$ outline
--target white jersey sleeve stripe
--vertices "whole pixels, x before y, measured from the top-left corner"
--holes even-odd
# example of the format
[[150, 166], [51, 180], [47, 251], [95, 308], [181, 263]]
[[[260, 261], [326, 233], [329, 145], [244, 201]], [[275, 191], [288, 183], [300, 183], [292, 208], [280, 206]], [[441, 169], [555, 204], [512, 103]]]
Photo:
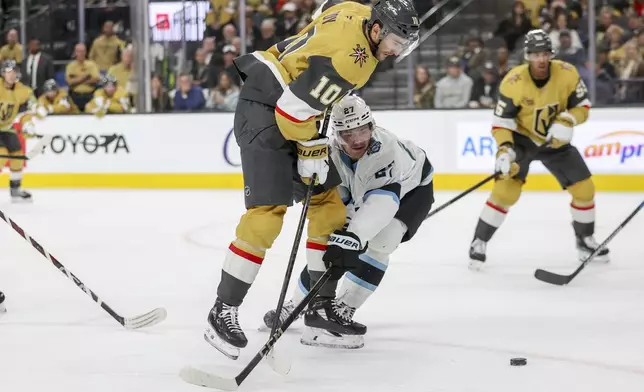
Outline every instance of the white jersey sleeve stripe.
[[294, 94], [290, 88], [290, 86], [287, 86], [280, 97], [277, 102], [277, 106], [279, 110], [285, 113], [290, 117], [300, 122], [306, 121], [318, 115], [322, 112], [313, 108], [307, 103]]
[[492, 124], [493, 128], [502, 128], [507, 129], [512, 131], [516, 131], [517, 129], [517, 124], [515, 119], [511, 118], [504, 118], [496, 116], [494, 116], [493, 119]]

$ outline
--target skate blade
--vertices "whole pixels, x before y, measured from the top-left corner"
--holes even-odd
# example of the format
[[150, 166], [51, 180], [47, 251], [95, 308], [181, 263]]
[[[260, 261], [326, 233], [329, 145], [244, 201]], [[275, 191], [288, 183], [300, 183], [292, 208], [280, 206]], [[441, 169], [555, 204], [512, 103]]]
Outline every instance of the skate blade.
[[31, 204], [33, 203], [33, 199], [31, 198], [26, 199], [18, 197], [11, 197], [13, 205], [14, 204]]
[[470, 260], [468, 267], [468, 269], [472, 270], [473, 271], [479, 271], [481, 270], [484, 263], [484, 262], [477, 260]]
[[364, 347], [364, 335], [347, 335], [337, 336], [332, 334], [325, 330], [307, 327], [302, 335], [300, 340], [301, 344], [309, 346], [318, 347], [350, 349], [358, 349]]
[[240, 352], [239, 348], [232, 345], [220, 338], [215, 331], [208, 327], [204, 334], [204, 338], [208, 343], [219, 351], [224, 355], [229, 358], [233, 360], [237, 360], [239, 356]]

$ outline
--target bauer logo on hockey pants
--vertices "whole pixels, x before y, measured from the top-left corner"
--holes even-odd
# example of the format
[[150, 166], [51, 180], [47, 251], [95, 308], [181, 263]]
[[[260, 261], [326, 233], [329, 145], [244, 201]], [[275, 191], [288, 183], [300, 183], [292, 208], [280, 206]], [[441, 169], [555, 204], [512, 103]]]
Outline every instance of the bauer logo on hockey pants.
[[360, 251], [360, 245], [358, 241], [349, 237], [333, 235], [329, 237], [329, 242], [344, 249]]

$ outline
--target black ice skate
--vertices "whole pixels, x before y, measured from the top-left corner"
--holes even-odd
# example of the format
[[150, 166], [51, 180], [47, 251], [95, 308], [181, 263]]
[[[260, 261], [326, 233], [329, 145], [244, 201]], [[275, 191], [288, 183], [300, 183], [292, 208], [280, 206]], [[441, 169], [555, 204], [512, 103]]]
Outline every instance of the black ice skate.
[[0, 316], [7, 311], [6, 310], [4, 303], [5, 299], [5, 295], [0, 291]]
[[486, 247], [487, 243], [480, 239], [476, 238], [472, 242], [470, 246], [469, 255], [470, 258], [469, 269], [479, 271], [486, 260]]
[[13, 203], [32, 203], [32, 195], [26, 191], [21, 188], [21, 181], [17, 180], [10, 180], [10, 193]]
[[205, 340], [222, 353], [231, 359], [236, 360], [239, 356], [239, 349], [245, 347], [248, 341], [239, 324], [238, 317], [238, 308], [224, 303], [218, 298], [215, 303], [208, 316], [208, 323], [209, 325], [204, 334]]
[[[272, 329], [276, 319], [276, 312], [274, 308], [265, 314], [263, 320], [265, 325], [258, 330], [262, 331], [269, 331]], [[291, 300], [287, 300], [289, 301], [284, 302], [278, 322], [278, 326], [282, 324], [295, 308], [295, 303]], [[302, 316], [298, 316], [298, 320], [299, 318]]]
[[367, 327], [352, 320], [355, 308], [349, 306], [344, 303], [328, 298], [321, 298], [319, 297], [312, 302], [304, 317], [306, 328], [301, 338], [301, 343], [305, 345], [326, 347], [333, 348], [345, 348], [352, 349], [364, 347], [364, 339], [363, 335], [366, 334]]
[[[585, 237], [576, 236], [576, 245], [578, 252], [579, 256], [579, 260], [582, 262], [588, 258], [599, 246], [599, 245], [593, 236], [589, 236]], [[609, 251], [607, 248], [603, 248], [593, 259], [593, 261], [604, 263], [609, 263]]]

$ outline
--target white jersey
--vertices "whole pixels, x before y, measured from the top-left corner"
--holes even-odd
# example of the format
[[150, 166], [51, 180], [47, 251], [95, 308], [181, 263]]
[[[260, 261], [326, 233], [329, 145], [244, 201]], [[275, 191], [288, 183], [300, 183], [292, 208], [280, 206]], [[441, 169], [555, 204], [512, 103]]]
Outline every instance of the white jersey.
[[333, 138], [332, 142], [331, 157], [342, 179], [342, 184], [339, 188], [342, 199], [350, 210], [348, 214], [351, 218], [348, 230], [356, 234], [364, 244], [380, 232], [394, 217], [404, 196], [416, 187], [429, 184], [433, 177], [425, 152], [411, 141], [402, 140], [389, 131], [377, 126], [373, 130], [371, 144], [367, 152], [357, 162], [353, 162], [342, 150], [338, 141]]

